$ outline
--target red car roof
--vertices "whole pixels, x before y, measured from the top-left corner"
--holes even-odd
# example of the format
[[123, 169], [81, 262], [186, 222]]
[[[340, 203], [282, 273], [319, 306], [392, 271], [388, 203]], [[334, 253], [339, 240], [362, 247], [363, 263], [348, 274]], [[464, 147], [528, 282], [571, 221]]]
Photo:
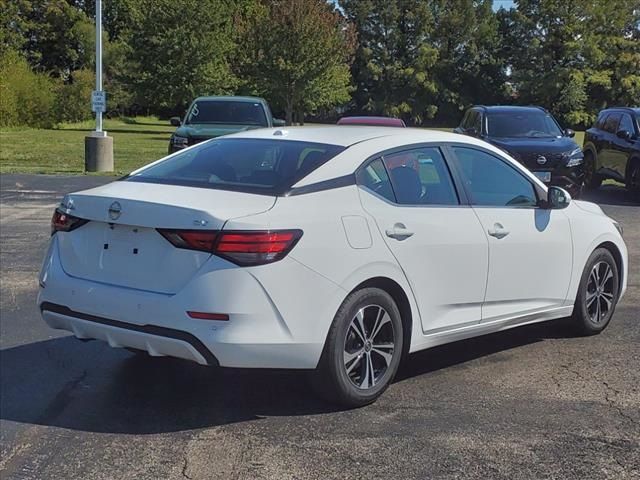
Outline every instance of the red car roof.
[[338, 120], [337, 125], [350, 125], [373, 126], [405, 127], [407, 126], [402, 119], [390, 117], [376, 116], [352, 116], [348, 117], [344, 117]]

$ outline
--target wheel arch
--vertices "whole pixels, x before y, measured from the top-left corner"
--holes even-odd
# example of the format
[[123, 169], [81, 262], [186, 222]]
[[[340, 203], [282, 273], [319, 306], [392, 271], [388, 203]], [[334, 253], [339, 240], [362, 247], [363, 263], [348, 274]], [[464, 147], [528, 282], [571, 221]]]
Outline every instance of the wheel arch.
[[610, 241], [605, 241], [596, 246], [596, 247], [593, 251], [597, 250], [599, 248], [603, 248], [607, 250], [611, 253], [615, 260], [618, 271], [618, 279], [621, 290], [624, 279], [624, 267], [622, 254], [617, 245]]
[[632, 165], [636, 164], [640, 164], [640, 155], [636, 154], [632, 154], [628, 160], [627, 163], [625, 171], [625, 182], [628, 182], [630, 178], [631, 170]]
[[590, 142], [588, 142], [583, 146], [582, 151], [583, 149], [583, 154], [587, 154], [588, 153], [594, 156], [594, 160], [597, 160], [597, 150], [595, 147], [595, 145]]
[[410, 299], [402, 286], [394, 280], [388, 277], [379, 276], [370, 278], [356, 285], [349, 293], [350, 294], [358, 290], [366, 288], [378, 288], [384, 291], [390, 295], [399, 309], [403, 326], [403, 357], [407, 355], [410, 349], [411, 342], [414, 323], [414, 318]]

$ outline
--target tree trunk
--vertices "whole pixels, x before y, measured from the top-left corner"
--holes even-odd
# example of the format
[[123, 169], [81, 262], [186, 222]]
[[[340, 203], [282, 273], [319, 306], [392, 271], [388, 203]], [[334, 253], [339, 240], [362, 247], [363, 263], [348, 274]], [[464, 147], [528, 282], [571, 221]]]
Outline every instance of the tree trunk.
[[297, 120], [299, 124], [300, 125], [304, 125], [304, 113], [302, 110], [298, 110], [297, 115]]
[[287, 98], [286, 101], [285, 112], [286, 116], [285, 121], [286, 119], [286, 125], [290, 126], [293, 122], [293, 103], [291, 98]]

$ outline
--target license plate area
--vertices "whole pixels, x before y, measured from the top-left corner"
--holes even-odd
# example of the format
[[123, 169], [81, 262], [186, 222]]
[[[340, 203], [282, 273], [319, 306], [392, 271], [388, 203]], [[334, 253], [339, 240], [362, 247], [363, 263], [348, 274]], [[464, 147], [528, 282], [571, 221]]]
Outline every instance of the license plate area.
[[114, 285], [167, 294], [175, 293], [184, 286], [210, 257], [209, 253], [176, 248], [153, 228], [90, 221], [85, 225], [70, 232], [57, 235], [61, 262], [66, 273], [73, 277]]
[[151, 233], [148, 228], [134, 227], [123, 225], [115, 225], [113, 224], [108, 226], [106, 230], [102, 247], [104, 259], [118, 259], [127, 258], [133, 261], [146, 253], [147, 248], [143, 248], [144, 244], [148, 242]]
[[551, 172], [549, 171], [535, 171], [537, 172], [533, 172], [535, 176], [543, 182], [548, 184], [551, 180]]

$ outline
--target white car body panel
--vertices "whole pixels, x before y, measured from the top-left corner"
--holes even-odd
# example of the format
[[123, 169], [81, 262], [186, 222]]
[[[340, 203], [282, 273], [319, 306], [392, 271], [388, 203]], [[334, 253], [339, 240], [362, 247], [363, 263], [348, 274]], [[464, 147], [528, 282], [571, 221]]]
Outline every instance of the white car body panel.
[[[154, 355], [166, 355], [231, 367], [313, 369], [319, 361], [332, 320], [347, 295], [363, 283], [383, 279], [397, 285], [406, 297], [412, 323], [408, 351], [415, 351], [444, 343], [571, 314], [584, 264], [595, 248], [605, 242], [618, 249], [621, 266], [621, 296], [627, 285], [627, 249], [613, 222], [596, 207], [575, 200], [564, 210], [419, 206], [399, 206], [386, 201], [355, 183], [297, 195], [275, 197], [204, 188], [122, 181], [69, 195], [62, 201], [65, 212], [91, 221], [78, 229], [53, 235], [41, 272], [38, 302], [48, 325], [70, 331], [80, 338], [103, 339], [113, 346], [143, 349]], [[406, 145], [449, 142], [481, 146], [508, 160], [542, 190], [547, 188], [519, 164], [494, 147], [470, 137], [436, 131], [374, 127], [289, 127], [237, 133], [228, 137], [301, 140], [349, 147], [293, 185], [304, 187], [352, 175], [365, 160], [385, 150]], [[242, 267], [210, 253], [175, 248], [154, 229], [259, 230], [300, 229], [305, 233], [284, 259], [262, 266]], [[415, 232], [410, 239], [399, 241], [386, 237], [386, 230], [399, 221]], [[201, 320], [188, 317], [187, 311], [227, 313], [229, 320]], [[500, 240], [486, 234], [488, 229], [498, 221], [511, 233]], [[119, 202], [122, 212], [115, 219], [108, 212], [114, 202]], [[551, 219], [541, 230], [535, 215]]]
[[[435, 331], [460, 325], [478, 323], [482, 315], [481, 310], [485, 296], [489, 255], [487, 239], [472, 209], [467, 207], [409, 206], [399, 206], [390, 203], [366, 189], [360, 188], [360, 197], [364, 208], [375, 219], [379, 233], [406, 274], [419, 307], [423, 332]], [[389, 238], [385, 231], [393, 229], [395, 225], [402, 225], [413, 233], [409, 238]]]
[[[513, 316], [518, 313], [527, 313], [560, 307], [564, 305], [572, 272], [572, 236], [568, 219], [562, 210], [543, 210], [536, 208], [506, 208], [474, 207], [473, 209], [481, 222], [489, 243], [489, 255], [490, 261], [486, 294], [482, 311], [482, 322]], [[487, 233], [500, 224], [508, 234], [500, 239]]]

